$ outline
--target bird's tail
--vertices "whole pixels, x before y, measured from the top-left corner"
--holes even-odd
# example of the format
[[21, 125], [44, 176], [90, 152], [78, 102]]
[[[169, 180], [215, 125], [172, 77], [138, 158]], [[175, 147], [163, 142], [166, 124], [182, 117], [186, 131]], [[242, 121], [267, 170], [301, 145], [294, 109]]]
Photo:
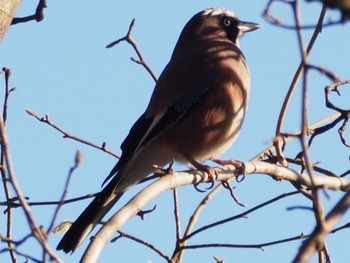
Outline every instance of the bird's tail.
[[104, 216], [119, 199], [123, 195], [124, 191], [120, 193], [116, 192], [116, 184], [113, 179], [94, 199], [89, 205], [82, 213], [72, 225], [61, 240], [56, 249], [58, 250], [62, 250], [66, 253], [72, 252], [73, 253], [76, 249]]

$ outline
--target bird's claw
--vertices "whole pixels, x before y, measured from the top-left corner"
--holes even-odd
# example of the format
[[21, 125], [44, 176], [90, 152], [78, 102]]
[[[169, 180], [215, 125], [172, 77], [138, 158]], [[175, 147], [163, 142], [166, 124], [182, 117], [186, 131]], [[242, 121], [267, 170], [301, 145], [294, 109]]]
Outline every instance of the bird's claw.
[[[223, 166], [226, 165], [231, 165], [235, 167], [237, 171], [236, 174], [237, 172], [236, 180], [240, 182], [241, 181], [244, 179], [245, 175], [245, 166], [244, 162], [236, 160], [231, 159], [229, 160], [224, 160], [212, 158], [211, 161], [212, 161], [218, 164]], [[240, 178], [238, 178], [238, 174], [239, 176], [240, 174], [244, 177]]]
[[213, 188], [215, 182], [218, 176], [218, 174], [216, 170], [214, 168], [207, 165], [199, 164], [200, 163], [196, 164], [196, 169], [207, 173], [208, 175], [208, 181], [210, 184], [210, 186], [205, 189], [207, 190], [202, 190], [198, 188], [198, 184], [194, 184], [195, 189], [200, 192], [204, 192]]

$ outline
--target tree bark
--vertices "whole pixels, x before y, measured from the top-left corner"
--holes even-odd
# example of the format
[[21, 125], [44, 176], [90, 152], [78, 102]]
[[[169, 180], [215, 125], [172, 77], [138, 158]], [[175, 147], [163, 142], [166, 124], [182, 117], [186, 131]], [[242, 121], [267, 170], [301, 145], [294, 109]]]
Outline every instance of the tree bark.
[[17, 10], [17, 9], [21, 2], [21, 0], [0, 0], [0, 42], [1, 42], [5, 35], [9, 26], [10, 26], [13, 18]]

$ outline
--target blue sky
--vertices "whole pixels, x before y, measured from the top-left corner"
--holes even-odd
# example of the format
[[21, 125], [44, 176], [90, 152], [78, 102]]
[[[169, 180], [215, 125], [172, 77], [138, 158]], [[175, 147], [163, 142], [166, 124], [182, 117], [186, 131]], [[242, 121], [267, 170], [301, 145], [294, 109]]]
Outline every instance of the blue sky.
[[[57, 200], [61, 194], [68, 170], [73, 163], [75, 153], [79, 148], [83, 153], [83, 162], [73, 177], [67, 197], [71, 198], [99, 191], [101, 183], [117, 160], [107, 154], [62, 137], [59, 133], [25, 113], [25, 109], [30, 108], [41, 116], [48, 114], [53, 122], [72, 134], [98, 144], [106, 142], [108, 147], [120, 154], [119, 147], [134, 122], [145, 109], [154, 86], [154, 81], [142, 67], [130, 61], [130, 57], [136, 56], [132, 48], [124, 42], [111, 49], [104, 49], [107, 44], [125, 35], [132, 18], [137, 18], [133, 37], [149, 65], [158, 77], [170, 58], [173, 48], [184, 25], [194, 14], [208, 7], [219, 6], [232, 9], [241, 19], [262, 24], [262, 28], [243, 37], [240, 44], [250, 66], [252, 78], [251, 98], [247, 117], [240, 136], [232, 148], [224, 154], [223, 159], [233, 158], [247, 161], [265, 148], [273, 137], [277, 118], [283, 99], [300, 59], [295, 32], [270, 25], [261, 16], [267, 1], [154, 1], [105, 1], [101, 3], [78, 1], [49, 1], [44, 20], [40, 23], [32, 22], [11, 27], [0, 46], [1, 67], [6, 66], [12, 70], [11, 85], [18, 88], [11, 95], [9, 105], [8, 132], [15, 170], [23, 191], [32, 201]], [[291, 206], [311, 206], [309, 202], [300, 196], [292, 196], [248, 217], [211, 230], [194, 238], [189, 244], [221, 242], [244, 244], [252, 244], [277, 240], [311, 232], [314, 226], [314, 218], [311, 212], [303, 210], [286, 211]], [[132, 219], [122, 230], [147, 240], [171, 256], [175, 237], [172, 200], [172, 193], [168, 191], [149, 204], [150, 209], [155, 203], [159, 207], [143, 221], [138, 218]], [[343, 79], [350, 79], [349, 24], [325, 28], [319, 37], [310, 58], [312, 63], [326, 67], [334, 71]], [[290, 262], [300, 246], [300, 241], [266, 248], [265, 252], [255, 249], [206, 249], [186, 251], [184, 262], [213, 262], [214, 254], [228, 262]], [[233, 182], [239, 199], [250, 208], [282, 193], [295, 190], [288, 182], [276, 182], [263, 175], [248, 176], [242, 183]], [[311, 152], [313, 161], [322, 161], [321, 166], [339, 173], [348, 169], [349, 150], [340, 144], [336, 129], [316, 139]], [[158, 255], [146, 248], [129, 240], [124, 239], [107, 246], [100, 258], [100, 262], [165, 262]], [[205, 210], [198, 223], [198, 227], [242, 212], [248, 209], [237, 206], [223, 190]], [[323, 89], [330, 81], [318, 72], [310, 72], [310, 104], [309, 117], [311, 123], [334, 112], [324, 108]], [[189, 186], [179, 189], [181, 215], [183, 228], [196, 205], [205, 196]], [[349, 236], [346, 230], [327, 238], [332, 257], [335, 262], [345, 262]], [[292, 132], [300, 128], [300, 91], [296, 91], [283, 131]], [[65, 205], [61, 210], [58, 220], [74, 220], [86, 206], [88, 201]], [[55, 207], [32, 207], [33, 214], [39, 225], [48, 226]], [[14, 212], [14, 239], [21, 239], [29, 230], [26, 222], [21, 220], [22, 211], [17, 208]], [[303, 21], [308, 24], [316, 23], [321, 7], [319, 3], [303, 5]], [[288, 24], [293, 24], [291, 9], [287, 6], [277, 3], [272, 10]], [[34, 1], [23, 1], [16, 15], [23, 16], [31, 14], [36, 8]], [[19, 247], [20, 251], [34, 254], [40, 258], [40, 250], [33, 240]], [[77, 262], [88, 242], [86, 242], [72, 255], [59, 254], [65, 262]], [[324, 198], [326, 212], [339, 200], [342, 194], [330, 192], [330, 199]], [[299, 152], [299, 142], [292, 142], [286, 149], [287, 156], [293, 157]], [[340, 102], [348, 107], [350, 92], [343, 88]], [[114, 212], [140, 188], [136, 186], [115, 207]], [[50, 245], [55, 248], [62, 235], [58, 234], [50, 237]], [[333, 10], [326, 14], [326, 20], [339, 18], [339, 14]], [[6, 253], [0, 255], [1, 263], [10, 259]], [[306, 42], [313, 31], [305, 31]], [[5, 227], [3, 223], [0, 227], [0, 234], [5, 233]], [[348, 222], [348, 213], [341, 222]], [[180, 170], [186, 167], [176, 166]]]

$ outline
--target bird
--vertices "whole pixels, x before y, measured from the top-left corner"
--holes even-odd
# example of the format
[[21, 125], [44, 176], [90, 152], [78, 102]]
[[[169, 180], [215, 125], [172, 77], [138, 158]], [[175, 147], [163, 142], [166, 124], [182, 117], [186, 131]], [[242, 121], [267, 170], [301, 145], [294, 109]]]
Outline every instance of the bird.
[[243, 34], [260, 28], [259, 24], [239, 20], [233, 11], [225, 8], [208, 8], [196, 14], [187, 22], [180, 35], [169, 62], [164, 69], [157, 81], [146, 110], [138, 119], [121, 145], [122, 155], [105, 180], [106, 185], [70, 227], [57, 246], [57, 250], [62, 250], [66, 253], [73, 253], [82, 242], [128, 189], [155, 171], [155, 165], [164, 166], [174, 160], [178, 162], [191, 165], [196, 169], [212, 173], [212, 168], [202, 162], [218, 157], [230, 147], [240, 132], [247, 109], [250, 89], [250, 74], [248, 66], [240, 47], [239, 39]]

